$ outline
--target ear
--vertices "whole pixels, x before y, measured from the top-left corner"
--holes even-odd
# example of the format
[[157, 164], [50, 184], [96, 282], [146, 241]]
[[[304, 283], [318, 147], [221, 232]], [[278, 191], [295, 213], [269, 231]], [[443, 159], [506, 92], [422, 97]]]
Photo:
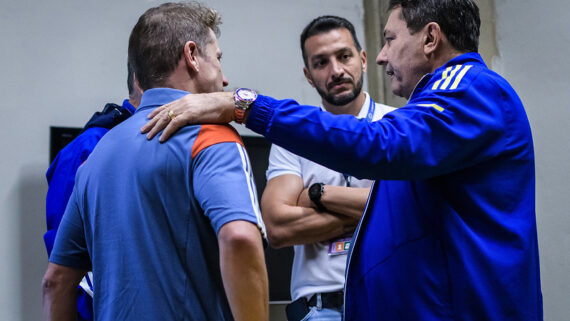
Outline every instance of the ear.
[[185, 43], [183, 56], [186, 64], [189, 69], [195, 72], [199, 72], [199, 63], [197, 58], [199, 54], [198, 49], [196, 43], [192, 41], [189, 41]]
[[360, 53], [360, 57], [362, 65], [362, 70], [365, 74], [367, 71], [367, 61], [366, 52], [363, 50], [361, 50]]
[[303, 71], [305, 76], [309, 84], [313, 87], [315, 87], [313, 80], [306, 66], [305, 68], [304, 66]]
[[430, 56], [442, 45], [443, 35], [440, 25], [434, 22], [429, 22], [424, 28], [424, 39], [423, 47], [425, 56]]

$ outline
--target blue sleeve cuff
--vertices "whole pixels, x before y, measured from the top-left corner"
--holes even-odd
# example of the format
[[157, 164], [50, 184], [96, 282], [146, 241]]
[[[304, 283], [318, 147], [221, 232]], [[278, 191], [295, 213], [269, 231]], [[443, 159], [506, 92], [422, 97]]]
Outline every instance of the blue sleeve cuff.
[[261, 135], [266, 136], [272, 118], [274, 113], [274, 108], [276, 100], [268, 96], [258, 95], [258, 96], [251, 109], [246, 122], [246, 127]]

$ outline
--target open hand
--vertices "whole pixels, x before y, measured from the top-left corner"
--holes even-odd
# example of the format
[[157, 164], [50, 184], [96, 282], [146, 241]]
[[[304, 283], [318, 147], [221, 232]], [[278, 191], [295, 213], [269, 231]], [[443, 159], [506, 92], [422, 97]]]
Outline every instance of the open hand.
[[149, 140], [155, 137], [159, 132], [163, 131], [159, 138], [160, 143], [168, 139], [180, 128], [187, 125], [209, 123], [230, 123], [233, 119], [233, 115], [234, 104], [232, 92], [218, 92], [220, 93], [198, 94], [190, 94], [168, 104], [159, 107], [152, 111], [148, 116], [149, 122], [141, 128], [141, 133], [146, 134]]

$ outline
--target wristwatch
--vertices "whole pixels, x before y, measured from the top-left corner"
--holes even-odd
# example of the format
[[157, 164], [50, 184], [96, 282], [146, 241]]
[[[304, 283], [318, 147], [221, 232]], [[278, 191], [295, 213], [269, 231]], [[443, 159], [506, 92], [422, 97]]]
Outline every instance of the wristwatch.
[[244, 122], [245, 114], [246, 112], [255, 101], [257, 97], [257, 93], [254, 90], [246, 88], [240, 88], [235, 91], [234, 96], [235, 107], [234, 110], [234, 122], [241, 124]]
[[314, 183], [309, 187], [308, 192], [308, 194], [311, 201], [317, 206], [317, 210], [321, 211], [325, 211], [326, 209], [323, 205], [321, 201], [322, 194], [324, 193], [324, 188], [325, 184], [323, 183]]

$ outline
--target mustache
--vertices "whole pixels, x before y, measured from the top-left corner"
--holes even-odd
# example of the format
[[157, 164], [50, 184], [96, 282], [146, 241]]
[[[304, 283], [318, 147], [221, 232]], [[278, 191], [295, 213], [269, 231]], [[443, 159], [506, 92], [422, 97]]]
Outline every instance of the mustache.
[[340, 84], [347, 83], [352, 83], [352, 79], [350, 78], [344, 77], [342, 78], [336, 79], [336, 80], [332, 82], [327, 85], [327, 89], [329, 90], [333, 87]]

